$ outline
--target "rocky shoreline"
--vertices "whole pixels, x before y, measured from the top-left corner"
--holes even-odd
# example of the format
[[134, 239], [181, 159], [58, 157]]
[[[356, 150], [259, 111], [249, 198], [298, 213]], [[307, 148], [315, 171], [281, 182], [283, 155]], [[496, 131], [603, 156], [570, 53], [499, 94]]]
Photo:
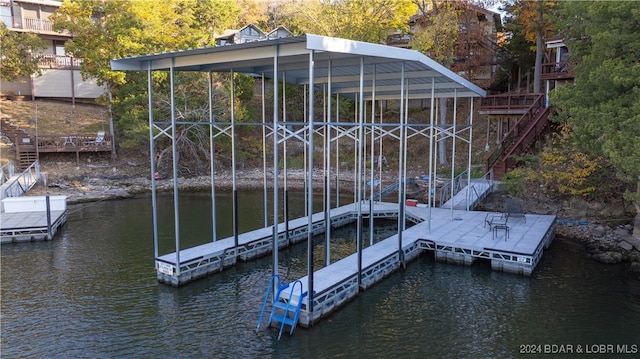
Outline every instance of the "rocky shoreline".
[[[640, 280], [640, 239], [632, 234], [633, 227], [629, 222], [631, 218], [614, 221], [589, 217], [590, 213], [578, 205], [565, 203], [555, 204], [550, 201], [542, 201], [539, 196], [535, 198], [524, 198], [526, 211], [533, 213], [555, 214], [558, 218], [556, 234], [558, 240], [571, 240], [583, 243], [589, 256], [596, 261], [609, 264], [624, 263], [627, 271], [630, 275]], [[69, 204], [129, 198], [151, 192], [151, 179], [143, 176], [121, 176], [102, 173], [96, 176], [65, 177], [60, 175], [48, 176], [31, 190], [29, 195], [66, 195]], [[237, 171], [236, 176], [236, 188], [241, 189], [250, 189], [263, 188], [264, 179], [261, 169]], [[190, 178], [178, 178], [179, 190], [193, 192], [208, 191], [210, 187], [210, 176], [202, 176]], [[504, 191], [498, 190], [491, 193], [477, 209], [488, 211], [500, 211], [506, 195]], [[292, 189], [303, 189], [305, 184], [305, 172], [300, 170], [289, 170], [287, 174], [288, 187]], [[227, 190], [232, 188], [233, 178], [230, 171], [216, 172], [215, 182], [216, 190]], [[173, 179], [159, 178], [156, 183], [159, 192], [170, 192], [173, 187]], [[340, 176], [344, 183], [353, 183], [352, 174], [345, 173]], [[273, 187], [273, 174], [267, 174], [267, 187]], [[278, 181], [281, 185], [284, 180], [281, 173]], [[598, 211], [608, 211], [608, 209], [598, 208]], [[319, 172], [316, 178], [322, 179]], [[579, 218], [577, 220], [566, 218]]]

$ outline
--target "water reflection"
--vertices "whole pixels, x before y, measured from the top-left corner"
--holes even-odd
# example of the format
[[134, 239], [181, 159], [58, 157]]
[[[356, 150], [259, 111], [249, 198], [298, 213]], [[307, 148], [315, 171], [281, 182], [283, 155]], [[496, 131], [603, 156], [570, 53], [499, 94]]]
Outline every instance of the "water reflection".
[[[468, 267], [434, 262], [433, 255], [424, 255], [387, 279], [363, 292], [350, 303], [310, 329], [301, 328], [277, 341], [277, 330], [262, 329], [256, 335], [255, 328], [272, 265], [270, 256], [245, 263], [179, 288], [158, 284], [153, 267], [149, 198], [143, 197], [137, 199], [72, 206], [67, 225], [53, 242], [27, 243], [2, 246], [2, 358], [137, 358], [303, 357], [314, 358], [343, 357], [471, 358], [480, 357], [518, 357], [520, 344], [640, 344], [640, 289], [638, 283], [621, 275], [620, 267], [602, 265], [586, 259], [580, 246], [566, 241], [555, 241], [530, 279], [496, 272], [481, 262]], [[209, 241], [207, 216], [203, 208], [208, 206], [206, 195], [193, 194], [181, 199], [181, 208], [191, 208], [181, 224], [186, 242]], [[306, 274], [306, 244], [281, 251], [280, 271], [290, 280]], [[345, 251], [354, 249], [352, 229], [345, 229], [345, 233], [336, 232]], [[262, 223], [261, 205], [259, 209], [242, 221], [243, 230]], [[243, 198], [243, 209], [261, 201], [261, 192]], [[163, 230], [171, 229], [173, 219], [164, 219]]]

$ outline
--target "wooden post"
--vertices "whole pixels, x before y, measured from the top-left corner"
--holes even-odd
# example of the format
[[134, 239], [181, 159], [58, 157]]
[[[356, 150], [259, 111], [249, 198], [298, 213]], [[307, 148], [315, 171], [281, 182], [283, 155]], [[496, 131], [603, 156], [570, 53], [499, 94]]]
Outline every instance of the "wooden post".
[[20, 143], [19, 138], [16, 134], [14, 141], [15, 149], [15, 155], [18, 169], [19, 168], [20, 168], [21, 159], [20, 156]]

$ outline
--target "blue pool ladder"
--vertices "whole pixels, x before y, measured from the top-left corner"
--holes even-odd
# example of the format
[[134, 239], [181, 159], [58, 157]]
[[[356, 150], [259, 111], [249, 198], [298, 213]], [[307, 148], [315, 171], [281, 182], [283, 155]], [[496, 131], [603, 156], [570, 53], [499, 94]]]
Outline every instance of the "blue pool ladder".
[[272, 293], [272, 288], [275, 281], [275, 287], [278, 288], [277, 294], [272, 298], [272, 303], [276, 301], [281, 290], [288, 287], [288, 284], [284, 283], [284, 288], [281, 289], [281, 281], [279, 275], [275, 274], [270, 278], [266, 292], [257, 326], [256, 333], [259, 331], [264, 314], [269, 298], [270, 293]]
[[[283, 290], [289, 288], [289, 283], [280, 284], [280, 279], [277, 275], [273, 275], [269, 282], [256, 332], [260, 327], [264, 313], [274, 282], [278, 289], [272, 300], [272, 306], [268, 324], [269, 328], [272, 322], [277, 322], [281, 323], [278, 338], [280, 340], [285, 324], [290, 326], [290, 335], [292, 335], [298, 322], [299, 314], [303, 301], [308, 292], [303, 292], [303, 286], [301, 281], [297, 280], [293, 283], [287, 300], [281, 299], [280, 296]], [[294, 299], [295, 290], [298, 289], [298, 293]]]
[[[303, 292], [303, 286], [301, 280], [296, 280], [293, 284], [290, 291], [288, 299], [285, 301], [280, 301], [280, 293], [289, 286], [288, 284], [280, 287], [276, 296], [276, 300], [272, 308], [272, 309], [268, 325], [270, 325], [272, 321], [280, 322], [281, 324], [278, 339], [279, 340], [282, 334], [285, 324], [290, 325], [290, 335], [292, 335], [297, 324], [300, 310], [302, 306], [303, 300], [306, 296], [308, 292]], [[294, 293], [297, 287], [299, 290], [296, 301], [293, 300]]]

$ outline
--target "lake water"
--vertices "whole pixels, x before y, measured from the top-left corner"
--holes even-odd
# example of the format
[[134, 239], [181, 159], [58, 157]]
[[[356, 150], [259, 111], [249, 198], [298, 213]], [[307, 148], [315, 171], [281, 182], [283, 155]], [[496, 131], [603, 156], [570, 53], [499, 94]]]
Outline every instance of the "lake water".
[[[152, 242], [150, 197], [145, 196], [134, 199], [70, 205], [68, 221], [53, 241], [5, 245], [1, 246], [1, 358], [253, 358], [257, 357], [300, 358], [366, 357], [377, 358], [492, 358], [533, 357], [581, 357], [586, 353], [593, 357], [636, 357], [640, 351], [640, 282], [623, 275], [622, 267], [599, 264], [587, 258], [581, 244], [556, 238], [531, 277], [494, 272], [485, 262], [468, 267], [436, 262], [427, 254], [358, 296], [355, 300], [309, 329], [298, 328], [292, 337], [285, 333], [279, 342], [275, 328], [255, 331], [267, 282], [271, 274], [271, 256], [240, 265], [176, 289], [156, 281]], [[181, 195], [181, 227], [184, 247], [207, 241], [210, 236], [207, 194]], [[262, 193], [240, 194], [241, 231], [259, 227], [262, 221]], [[289, 281], [306, 273], [306, 245], [301, 244], [280, 253], [281, 272]], [[162, 195], [159, 200], [161, 254], [173, 250], [171, 196]], [[220, 195], [218, 216], [220, 237], [231, 235], [229, 195]], [[296, 214], [301, 212], [303, 196], [292, 196]], [[338, 236], [350, 236], [348, 229]]]

